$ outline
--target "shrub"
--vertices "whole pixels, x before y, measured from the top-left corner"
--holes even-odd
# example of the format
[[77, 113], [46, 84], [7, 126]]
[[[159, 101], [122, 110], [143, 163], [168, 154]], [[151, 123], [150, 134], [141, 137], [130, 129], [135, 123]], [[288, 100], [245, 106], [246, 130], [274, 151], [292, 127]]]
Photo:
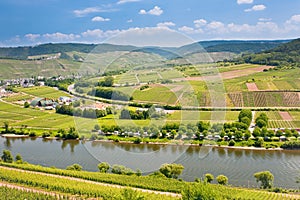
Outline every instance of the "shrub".
[[101, 162], [103, 163], [98, 164], [98, 168], [100, 172], [105, 173], [110, 169], [110, 165], [106, 162]]
[[68, 170], [81, 171], [82, 170], [82, 166], [78, 164], [72, 164], [74, 165], [67, 166], [66, 169]]
[[224, 175], [219, 175], [219, 177], [218, 175], [216, 179], [219, 184], [223, 185], [227, 185], [228, 183], [228, 178]]

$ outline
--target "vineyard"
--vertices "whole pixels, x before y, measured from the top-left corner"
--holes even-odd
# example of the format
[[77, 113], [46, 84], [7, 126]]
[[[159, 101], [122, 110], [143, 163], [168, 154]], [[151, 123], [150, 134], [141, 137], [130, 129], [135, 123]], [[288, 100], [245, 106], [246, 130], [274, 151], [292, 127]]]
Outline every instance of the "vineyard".
[[[149, 192], [116, 186], [94, 182], [94, 175], [103, 173], [95, 172], [91, 173], [89, 177], [85, 176], [87, 172], [77, 172], [65, 170], [61, 170], [42, 167], [40, 166], [28, 165], [27, 168], [33, 168], [30, 170], [38, 169], [46, 171], [56, 170], [69, 175], [76, 174], [81, 179], [53, 175], [41, 173], [36, 173], [28, 171], [22, 171], [5, 168], [0, 168], [0, 180], [28, 187], [31, 187], [41, 189], [45, 191], [57, 192], [74, 195], [82, 199], [87, 198], [120, 199], [130, 199], [140, 197], [140, 199], [179, 199], [180, 195], [168, 193], [153, 192], [149, 193]], [[184, 182], [172, 179], [153, 177], [152, 183], [155, 185], [159, 184], [164, 187], [173, 187], [176, 183], [181, 189], [178, 188], [178, 193], [189, 192], [188, 188], [192, 188], [196, 190], [207, 191], [209, 196], [218, 196], [218, 199], [250, 199], [256, 200], [265, 199], [280, 200], [295, 199], [299, 199], [300, 196], [289, 194], [274, 193], [252, 189], [232, 188], [234, 187], [211, 184]], [[26, 195], [31, 195], [34, 197], [35, 194], [25, 192], [21, 192], [1, 187], [0, 188], [0, 192], [7, 191], [13, 193], [13, 195], [17, 195], [20, 193], [21, 197], [26, 197]], [[136, 181], [134, 185], [138, 186], [151, 177], [146, 176], [148, 179], [140, 179], [140, 181]], [[130, 180], [132, 176], [114, 175], [126, 181], [126, 177]], [[16, 167], [25, 168], [26, 165], [6, 164]], [[107, 177], [112, 176], [112, 180], [114, 179], [112, 174], [106, 174]], [[50, 195], [49, 198], [41, 198], [44, 199], [53, 199]]]
[[[47, 194], [45, 194], [29, 191], [14, 188], [10, 188], [5, 186], [0, 186], [0, 200], [14, 200], [37, 199], [57, 200], [64, 200], [71, 199], [68, 197], [63, 195], [55, 196]], [[77, 199], [74, 197], [72, 197], [72, 199]]]
[[273, 91], [257, 91], [253, 92], [249, 92], [233, 93], [228, 93], [228, 95], [230, 99], [235, 107], [299, 107], [300, 105], [299, 92], [293, 92]]
[[[85, 197], [90, 197], [108, 199], [121, 199], [126, 189], [115, 187], [111, 187], [111, 186], [84, 181], [75, 180], [67, 178], [50, 176], [46, 174], [39, 174], [27, 172], [24, 172], [7, 169], [2, 168], [0, 171], [0, 179], [3, 181], [39, 188], [49, 191], [54, 191], [66, 193], [74, 195], [79, 195]], [[176, 199], [176, 198], [165, 195], [150, 193], [143, 193], [139, 191], [132, 191], [134, 194], [134, 196], [140, 196], [145, 198], [154, 200], [159, 199]]]

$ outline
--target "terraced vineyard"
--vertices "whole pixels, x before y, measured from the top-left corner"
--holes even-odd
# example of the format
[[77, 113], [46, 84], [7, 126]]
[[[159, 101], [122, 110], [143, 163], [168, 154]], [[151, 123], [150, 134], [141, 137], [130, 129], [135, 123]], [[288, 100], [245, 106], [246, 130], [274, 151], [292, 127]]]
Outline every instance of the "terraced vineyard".
[[253, 92], [231, 93], [227, 93], [234, 106], [239, 107], [299, 107], [300, 103], [299, 92], [294, 92], [274, 91], [257, 91]]

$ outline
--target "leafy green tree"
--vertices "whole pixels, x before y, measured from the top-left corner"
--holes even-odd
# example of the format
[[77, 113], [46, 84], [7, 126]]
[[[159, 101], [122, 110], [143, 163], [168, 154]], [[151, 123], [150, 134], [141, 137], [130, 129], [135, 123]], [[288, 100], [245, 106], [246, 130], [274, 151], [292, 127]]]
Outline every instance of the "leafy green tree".
[[108, 87], [112, 87], [114, 83], [114, 78], [111, 76], [108, 76], [104, 77], [104, 80], [99, 82], [99, 84], [98, 82], [99, 86]]
[[247, 130], [244, 135], [245, 140], [247, 141], [251, 136], [251, 134], [249, 130]]
[[260, 136], [261, 132], [260, 128], [256, 127], [254, 128], [256, 129], [254, 129], [252, 134], [255, 138]]
[[13, 157], [10, 151], [8, 150], [3, 150], [3, 154], [1, 158], [2, 160], [3, 161], [7, 163], [12, 163], [13, 161]]
[[228, 183], [228, 178], [224, 175], [220, 175], [216, 177], [217, 182], [222, 185], [227, 185]]
[[100, 130], [100, 127], [97, 123], [94, 127], [94, 128], [96, 131]]
[[72, 164], [74, 165], [67, 166], [66, 169], [69, 170], [78, 171], [82, 171], [82, 166], [78, 164]]
[[[247, 109], [242, 109], [244, 110], [241, 110], [238, 117], [238, 121], [241, 122], [245, 121], [246, 120], [245, 117], [247, 117], [250, 121], [249, 126], [252, 120], [252, 114], [251, 110]], [[248, 120], [247, 121], [248, 123]]]
[[15, 158], [15, 161], [19, 164], [23, 163], [23, 160], [20, 154], [17, 154]]
[[184, 166], [180, 164], [176, 164], [175, 163], [171, 164], [164, 164], [160, 167], [159, 171], [163, 174], [168, 178], [173, 178], [177, 179], [178, 177], [182, 172], [184, 170]]
[[254, 178], [255, 177], [257, 182], [261, 182], [261, 187], [264, 189], [273, 187], [272, 186], [274, 178], [273, 174], [269, 171], [261, 171], [263, 172], [258, 172], [254, 174]]
[[210, 127], [210, 123], [208, 122], [199, 121], [197, 124], [197, 126], [200, 133], [201, 131], [201, 133], [205, 131], [208, 131]]
[[266, 127], [267, 125], [267, 124], [264, 120], [260, 119], [256, 121], [256, 126], [260, 127], [258, 128]]
[[122, 165], [113, 165], [112, 170], [111, 172], [115, 174], [119, 174], [132, 175], [135, 173], [133, 170]]
[[99, 171], [103, 173], [108, 173], [106, 172], [110, 169], [110, 165], [106, 162], [100, 162], [102, 163], [98, 164], [98, 167]]
[[214, 176], [212, 174], [208, 173], [206, 174], [205, 175], [205, 181], [209, 183], [210, 183], [214, 180]]
[[255, 147], [263, 147], [264, 143], [264, 139], [260, 137], [260, 138], [257, 139], [254, 144]]
[[30, 106], [30, 105], [27, 101], [25, 102], [24, 103], [24, 108], [29, 108]]
[[6, 133], [9, 132], [9, 122], [4, 122], [4, 128]]
[[235, 145], [235, 141], [232, 139], [231, 139], [228, 144], [230, 146], [234, 146]]

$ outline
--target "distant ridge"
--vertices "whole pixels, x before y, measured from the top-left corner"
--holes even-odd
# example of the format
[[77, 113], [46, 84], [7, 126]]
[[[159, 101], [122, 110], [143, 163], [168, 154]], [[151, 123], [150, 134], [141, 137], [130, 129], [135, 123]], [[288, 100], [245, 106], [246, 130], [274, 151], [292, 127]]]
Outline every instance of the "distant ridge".
[[242, 57], [238, 58], [237, 57], [238, 62], [243, 62], [256, 64], [260, 64], [276, 66], [281, 66], [300, 67], [300, 38], [299, 38], [280, 45], [272, 49], [271, 49], [261, 52], [254, 54], [243, 55]]
[[6, 47], [0, 48], [0, 58], [4, 58], [25, 60], [30, 56], [59, 53], [64, 53], [74, 51], [88, 53], [92, 51], [96, 53], [102, 53], [118, 51], [136, 51], [140, 52], [157, 54], [168, 59], [172, 59], [176, 57], [195, 53], [204, 52], [230, 52], [238, 54], [246, 52], [249, 53], [255, 53], [260, 52], [274, 48], [284, 43], [290, 42], [292, 40], [252, 40], [248, 41], [238, 40], [215, 40], [213, 41], [202, 41], [176, 48], [147, 47], [138, 47], [127, 45], [99, 44], [92, 44], [70, 43], [59, 43], [55, 44], [51, 43], [34, 46], [24, 47]]

